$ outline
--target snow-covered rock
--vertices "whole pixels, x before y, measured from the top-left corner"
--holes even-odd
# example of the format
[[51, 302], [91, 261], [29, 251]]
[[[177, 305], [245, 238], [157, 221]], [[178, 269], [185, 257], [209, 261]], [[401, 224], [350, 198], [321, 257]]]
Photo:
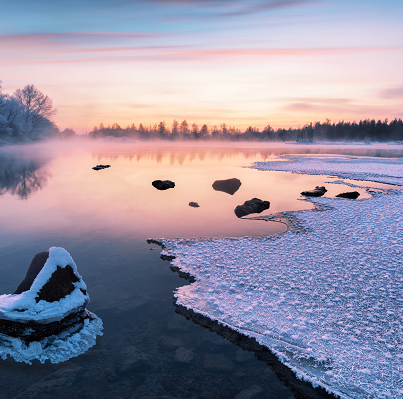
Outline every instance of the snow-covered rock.
[[89, 299], [86, 285], [77, 271], [77, 266], [67, 251], [62, 248], [51, 247], [48, 252], [41, 252], [34, 257], [26, 276], [19, 286], [14, 294], [0, 295], [0, 356], [4, 359], [9, 355], [18, 361], [30, 362], [35, 359], [43, 362], [48, 359], [54, 363], [63, 361], [82, 353], [95, 344], [96, 335], [102, 335], [102, 320], [86, 309]]

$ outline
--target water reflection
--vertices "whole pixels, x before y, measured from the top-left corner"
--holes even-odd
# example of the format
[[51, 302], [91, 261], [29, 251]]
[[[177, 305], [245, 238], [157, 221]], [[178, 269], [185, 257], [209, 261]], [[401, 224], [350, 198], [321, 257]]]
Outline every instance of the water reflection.
[[0, 195], [7, 193], [14, 195], [16, 195], [22, 199], [26, 199], [33, 193], [44, 188], [50, 176], [45, 170], [41, 169], [43, 165], [37, 160], [29, 160], [22, 158], [20, 158], [13, 154], [0, 154]]
[[103, 143], [96, 143], [100, 148], [92, 150], [95, 157], [106, 157], [112, 161], [121, 156], [130, 160], [135, 159], [138, 161], [145, 160], [159, 164], [163, 163], [164, 159], [169, 159], [169, 165], [176, 164], [182, 165], [188, 162], [198, 161], [202, 161], [206, 159], [221, 161], [241, 157], [246, 160], [258, 158], [264, 161], [274, 157], [288, 154], [305, 155], [342, 155], [366, 157], [383, 157], [394, 158], [403, 157], [403, 146], [395, 145], [319, 145], [308, 145], [276, 144], [266, 144], [268, 143], [253, 145], [249, 144], [225, 145], [209, 145], [197, 144], [193, 145], [164, 143], [153, 143], [123, 144], [116, 143], [114, 147], [109, 146], [105, 152], [105, 146], [101, 147]]
[[[283, 232], [286, 227], [279, 223], [237, 219], [233, 209], [254, 197], [271, 203], [265, 214], [310, 209], [312, 205], [301, 199], [300, 192], [319, 186], [325, 185], [331, 197], [340, 193], [340, 186], [326, 184], [329, 178], [322, 176], [298, 175], [286, 172], [263, 172], [243, 167], [283, 154], [298, 153], [340, 153], [358, 156], [369, 155], [379, 155], [390, 149], [389, 155], [402, 152], [401, 146], [376, 148], [371, 146], [284, 146], [217, 145], [213, 146], [156, 143], [74, 143], [30, 145], [0, 149], [0, 192], [14, 194], [18, 198], [30, 199], [23, 208], [9, 196], [3, 196], [0, 218], [10, 240], [14, 230], [17, 235], [31, 233], [52, 235], [56, 233], [95, 238], [120, 236], [137, 238], [141, 240], [151, 237], [161, 237], [170, 238], [258, 236]], [[212, 184], [217, 180], [234, 179], [243, 183], [233, 195], [212, 189]], [[175, 182], [175, 188], [161, 192], [153, 188], [151, 184], [155, 180], [170, 180]], [[98, 171], [91, 170], [95, 164], [110, 164], [111, 168]], [[199, 207], [188, 206], [190, 202], [199, 203]]]

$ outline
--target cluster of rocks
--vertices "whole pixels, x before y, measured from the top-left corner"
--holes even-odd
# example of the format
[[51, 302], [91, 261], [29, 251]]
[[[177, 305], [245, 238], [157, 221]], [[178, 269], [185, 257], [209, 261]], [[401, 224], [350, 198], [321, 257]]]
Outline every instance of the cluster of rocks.
[[91, 169], [98, 171], [98, 170], [102, 170], [108, 168], [112, 167], [110, 166], [112, 165], [105, 165], [99, 164], [101, 165], [97, 165]]
[[[244, 202], [244, 204], [236, 206], [234, 213], [239, 218], [255, 213], [260, 213], [270, 208], [270, 202], [262, 200], [258, 198], [252, 198], [252, 199]], [[213, 190], [224, 192], [230, 195], [236, 194], [242, 184], [240, 180], [236, 178], [229, 178], [231, 179], [217, 180], [212, 184]], [[309, 197], [322, 197], [328, 190], [323, 186], [316, 186], [313, 190], [309, 190], [301, 192], [301, 195]], [[175, 183], [169, 180], [156, 180], [151, 183], [152, 185], [159, 190], [165, 190], [175, 187]], [[352, 192], [347, 192], [336, 195], [336, 197], [344, 198], [355, 199], [360, 195], [356, 190]], [[190, 207], [197, 208], [201, 206], [196, 202], [192, 201], [188, 203]]]
[[[251, 200], [245, 201], [243, 205], [239, 205], [235, 208], [234, 212], [238, 218], [248, 215], [252, 213], [260, 213], [267, 209], [271, 206], [269, 201], [263, 201], [257, 198], [252, 198]], [[224, 192], [231, 195], [235, 194], [239, 189], [242, 184], [240, 180], [236, 178], [232, 178], [228, 179], [222, 180], [217, 180], [212, 184], [213, 190]], [[155, 180], [151, 183], [156, 189], [161, 190], [166, 190], [175, 187], [175, 183], [169, 180]], [[197, 208], [201, 206], [196, 202], [192, 201], [188, 203], [190, 207]]]
[[[312, 197], [319, 197], [324, 195], [327, 191], [327, 189], [323, 186], [316, 186], [315, 189], [301, 192], [301, 195]], [[354, 191], [350, 192], [346, 192], [336, 195], [336, 197], [341, 198], [356, 199], [360, 195], [357, 191]]]

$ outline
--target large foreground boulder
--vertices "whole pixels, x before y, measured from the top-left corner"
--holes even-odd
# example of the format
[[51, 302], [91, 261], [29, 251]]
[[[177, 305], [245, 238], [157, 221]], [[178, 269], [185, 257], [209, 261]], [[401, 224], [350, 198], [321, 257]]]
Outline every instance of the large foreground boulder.
[[152, 182], [152, 185], [159, 190], [165, 190], [176, 187], [175, 186], [175, 183], [169, 180], [156, 180]]
[[260, 213], [264, 211], [265, 210], [269, 209], [270, 205], [270, 201], [263, 201], [257, 198], [253, 198], [253, 199], [246, 201], [245, 201], [243, 205], [239, 205], [236, 207], [234, 211], [237, 217], [240, 218], [247, 215], [254, 213]]
[[335, 196], [341, 198], [356, 199], [360, 195], [357, 191], [353, 191], [351, 192], [347, 192], [341, 193]]
[[69, 254], [62, 248], [51, 247], [49, 251], [38, 253], [33, 259], [25, 277], [18, 287], [14, 294], [0, 295], [0, 355], [3, 359], [10, 355], [16, 360], [31, 363], [32, 360], [37, 359], [42, 362], [49, 360], [54, 363], [64, 361], [86, 351], [95, 344], [96, 335], [102, 335], [102, 320], [86, 309], [89, 299], [86, 285], [77, 271], [77, 267]]
[[236, 178], [230, 178], [232, 179], [220, 180], [216, 180], [213, 184], [212, 186], [215, 191], [219, 191], [227, 193], [231, 195], [233, 195], [240, 188], [241, 184], [242, 184], [240, 180]]
[[316, 186], [314, 190], [310, 190], [301, 192], [301, 195], [315, 197], [319, 197], [324, 195], [327, 191], [327, 189], [323, 186]]

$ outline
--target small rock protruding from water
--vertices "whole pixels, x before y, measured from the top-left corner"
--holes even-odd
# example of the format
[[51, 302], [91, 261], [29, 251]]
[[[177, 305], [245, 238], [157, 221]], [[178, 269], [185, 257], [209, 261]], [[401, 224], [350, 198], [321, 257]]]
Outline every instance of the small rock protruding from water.
[[301, 195], [313, 197], [319, 197], [324, 195], [327, 191], [327, 189], [323, 186], [316, 186], [314, 190], [310, 190], [301, 192]]
[[212, 186], [215, 191], [219, 191], [227, 193], [231, 195], [233, 195], [240, 188], [241, 184], [242, 184], [240, 180], [236, 178], [229, 178], [231, 179], [221, 180], [216, 180], [213, 184]]
[[356, 191], [351, 191], [353, 192], [347, 192], [341, 193], [337, 195], [336, 196], [336, 197], [343, 198], [354, 199], [358, 198], [359, 195], [360, 197], [360, 193]]
[[197, 208], [201, 206], [196, 202], [189, 202], [189, 206], [192, 207]]
[[161, 190], [165, 190], [176, 187], [175, 186], [175, 183], [169, 180], [156, 180], [152, 182], [152, 184], [156, 189]]
[[264, 211], [265, 210], [269, 209], [270, 205], [270, 201], [264, 201], [257, 198], [253, 198], [253, 199], [246, 201], [245, 201], [243, 205], [238, 205], [235, 209], [234, 211], [237, 217], [240, 218], [247, 215], [254, 213], [260, 213]]
[[112, 165], [105, 165], [99, 164], [101, 165], [97, 165], [91, 169], [98, 171], [98, 170], [102, 170], [108, 168], [112, 167], [110, 166]]

